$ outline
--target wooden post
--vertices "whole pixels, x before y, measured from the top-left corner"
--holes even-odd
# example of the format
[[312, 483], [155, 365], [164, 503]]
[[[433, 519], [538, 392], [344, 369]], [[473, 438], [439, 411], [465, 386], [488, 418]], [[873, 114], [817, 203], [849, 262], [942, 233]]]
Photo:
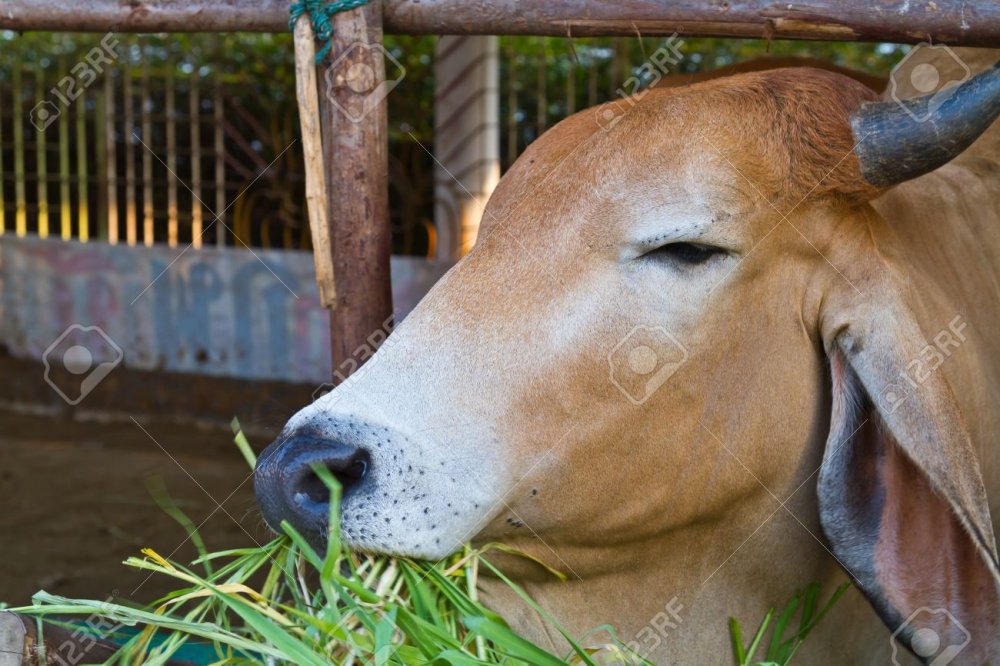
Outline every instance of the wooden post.
[[333, 37], [330, 51], [324, 62], [326, 68], [321, 86], [320, 109], [330, 215], [330, 234], [337, 291], [336, 306], [331, 313], [332, 358], [336, 381], [343, 363], [376, 332], [384, 328], [392, 315], [390, 264], [391, 238], [388, 213], [387, 119], [385, 95], [388, 91], [382, 39], [382, 5], [376, 2], [336, 15], [333, 20]]
[[[1000, 3], [987, 0], [938, 0], [922, 2], [907, 0], [802, 0], [792, 3], [751, 0], [558, 0], [479, 1], [463, 0], [382, 0], [386, 32], [393, 34], [468, 34], [582, 36], [663, 36], [678, 32], [684, 35], [774, 39], [810, 39], [834, 41], [881, 41], [907, 43], [927, 41], [962, 46], [995, 47], [1000, 37]], [[283, 32], [287, 29], [289, 0], [88, 0], [85, 11], [80, 11], [80, 3], [63, 0], [4, 0], [0, 14], [0, 30], [106, 31], [113, 26], [119, 32], [227, 32], [238, 31]]]
[[336, 304], [336, 289], [328, 212], [329, 200], [326, 188], [315, 59], [316, 55], [315, 38], [308, 16], [301, 16], [296, 22], [294, 32], [296, 86], [305, 168], [307, 210], [312, 241], [316, 278], [321, 305], [327, 308], [334, 308]]

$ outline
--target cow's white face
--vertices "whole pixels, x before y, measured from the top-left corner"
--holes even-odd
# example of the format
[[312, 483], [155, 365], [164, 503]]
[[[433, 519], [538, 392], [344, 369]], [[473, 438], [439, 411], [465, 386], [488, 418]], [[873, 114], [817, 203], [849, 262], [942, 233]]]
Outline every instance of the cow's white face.
[[[478, 246], [441, 281], [355, 377], [295, 415], [282, 436], [342, 445], [333, 468], [354, 464], [358, 481], [347, 480], [342, 523], [347, 542], [357, 548], [427, 558], [442, 557], [473, 537], [492, 539], [538, 534], [549, 543], [645, 539], [725, 507], [756, 488], [752, 477], [719, 478], [717, 435], [760, 458], [754, 443], [766, 442], [774, 476], [787, 475], [822, 416], [814, 411], [821, 388], [817, 340], [802, 329], [805, 318], [815, 327], [815, 303], [803, 302], [801, 288], [815, 272], [830, 272], [824, 260], [780, 220], [791, 196], [774, 196], [787, 154], [761, 164], [771, 141], [722, 122], [723, 110], [707, 116], [698, 99], [655, 90], [610, 130], [598, 127], [593, 110], [569, 119], [533, 145], [499, 187], [487, 210]], [[786, 238], [783, 262], [763, 254], [745, 262], [757, 242], [771, 231]], [[781, 409], [758, 414], [740, 412], [765, 396]], [[798, 225], [818, 215], [811, 202], [793, 213]]]

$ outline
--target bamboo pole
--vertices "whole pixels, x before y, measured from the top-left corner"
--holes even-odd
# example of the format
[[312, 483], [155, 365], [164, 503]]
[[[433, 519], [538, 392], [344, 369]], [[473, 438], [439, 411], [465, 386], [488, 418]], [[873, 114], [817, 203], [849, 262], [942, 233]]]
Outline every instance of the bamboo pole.
[[[625, 4], [619, 0], [386, 0], [381, 4], [387, 34], [474, 34], [574, 36], [632, 36], [638, 31], [645, 36], [665, 36], [677, 32], [692, 36], [914, 43], [925, 41], [952, 45], [994, 47], [1000, 44], [1000, 2], [953, 0], [914, 3], [909, 0], [803, 0], [793, 3], [779, 3], [766, 0], [631, 0]], [[0, 13], [0, 29], [25, 30], [104, 31], [113, 27], [120, 32], [227, 32], [234, 31], [283, 32], [287, 30], [288, 0], [91, 0], [83, 13], [78, 4], [61, 0], [4, 0], [4, 9]]]
[[[60, 237], [64, 240], [70, 240], [72, 236], [72, 213], [70, 177], [70, 158], [69, 119], [70, 109], [64, 108], [58, 119], [59, 131], [59, 195], [60, 217]], [[59, 81], [66, 76], [66, 64], [64, 58], [59, 58]], [[79, 106], [84, 106], [84, 100], [79, 100]]]
[[[88, 153], [86, 104], [81, 102], [76, 108], [76, 129], [77, 185], [78, 202], [77, 225], [77, 238], [82, 242], [87, 242], [89, 238], [89, 170], [87, 157]], [[99, 120], [96, 125], [100, 126]]]
[[176, 247], [178, 243], [178, 227], [177, 172], [176, 117], [175, 83], [173, 67], [168, 67], [166, 79], [165, 103], [166, 111], [166, 150], [168, 174], [167, 178], [168, 210], [168, 247]]
[[117, 193], [118, 186], [117, 177], [117, 144], [115, 134], [115, 106], [113, 78], [110, 71], [105, 76], [102, 108], [96, 120], [98, 127], [101, 131], [103, 140], [103, 151], [101, 140], [97, 142], [103, 168], [98, 170], [104, 175], [104, 207], [106, 214], [100, 222], [99, 231], [102, 238], [106, 238], [109, 244], [116, 245], [119, 241], [119, 217]]
[[[37, 190], [37, 233], [40, 238], [47, 238], [49, 234], [49, 216], [47, 158], [46, 132], [35, 127], [36, 166]], [[44, 94], [43, 67], [35, 67], [35, 91], [40, 99]]]
[[304, 15], [297, 20], [294, 29], [295, 66], [296, 72], [296, 90], [305, 164], [306, 196], [307, 210], [312, 241], [317, 285], [322, 306], [333, 309], [336, 304], [336, 290], [328, 214], [328, 201], [326, 187], [315, 58], [316, 54], [314, 33], [308, 17]]
[[202, 180], [201, 122], [200, 99], [197, 74], [190, 78], [189, 106], [190, 120], [191, 169], [192, 187], [192, 246], [197, 249], [202, 247], [203, 225]]
[[129, 246], [134, 246], [137, 241], [137, 218], [135, 188], [136, 184], [135, 171], [134, 138], [135, 132], [133, 108], [131, 68], [127, 62], [123, 67], [124, 121], [124, 130], [125, 140], [124, 144], [126, 169], [125, 179], [126, 227], [126, 241]]
[[226, 235], [225, 222], [226, 197], [225, 188], [225, 162], [224, 121], [222, 83], [221, 73], [217, 69], [214, 77], [213, 102], [215, 177], [215, 216], [216, 245], [224, 248]]
[[26, 176], [24, 158], [25, 145], [24, 138], [23, 87], [22, 68], [19, 64], [15, 64], [13, 70], [13, 117], [15, 186], [15, 232], [18, 237], [24, 237], [27, 231]]
[[152, 247], [154, 243], [154, 233], [155, 211], [153, 199], [153, 157], [152, 153], [153, 143], [151, 112], [152, 102], [149, 71], [148, 65], [144, 64], [142, 69], [141, 84], [141, 102], [140, 111], [142, 139], [144, 143], [141, 153], [142, 157], [142, 168], [143, 208], [142, 218], [143, 222], [143, 242], [145, 246]]

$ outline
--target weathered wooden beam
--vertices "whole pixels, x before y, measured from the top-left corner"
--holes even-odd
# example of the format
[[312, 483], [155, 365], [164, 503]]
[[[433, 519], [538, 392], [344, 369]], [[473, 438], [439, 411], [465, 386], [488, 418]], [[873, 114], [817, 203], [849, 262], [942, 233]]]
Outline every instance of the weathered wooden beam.
[[[341, 381], [366, 359], [372, 347], [383, 339], [392, 314], [392, 298], [390, 276], [391, 233], [388, 211], [388, 160], [387, 105], [384, 97], [392, 89], [386, 78], [385, 52], [382, 46], [382, 13], [378, 3], [334, 15], [331, 47], [324, 59], [319, 108], [329, 213], [328, 220], [336, 288], [334, 305], [331, 314], [331, 334], [334, 381]], [[358, 349], [367, 350], [359, 359]]]
[[[605, 36], [666, 35], [676, 31], [684, 35], [913, 43], [927, 40], [954, 45], [1000, 47], [1000, 3], [992, 1], [938, 0], [934, 2], [907, 0], [806, 0], [794, 3], [770, 0], [507, 0], [383, 0], [384, 31], [399, 34], [492, 34]], [[59, 0], [6, 0], [0, 8], [0, 29], [35, 30], [150, 32], [217, 32], [240, 31], [281, 32], [288, 29], [288, 0], [90, 0], [83, 11], [77, 4]]]
[[325, 173], [318, 93], [315, 37], [313, 29], [307, 16], [303, 15], [297, 19], [294, 30], [296, 89], [305, 171], [306, 202], [320, 302], [323, 307], [332, 308], [336, 307], [336, 288], [333, 259], [333, 248], [330, 238], [329, 210], [330, 202], [326, 189]]

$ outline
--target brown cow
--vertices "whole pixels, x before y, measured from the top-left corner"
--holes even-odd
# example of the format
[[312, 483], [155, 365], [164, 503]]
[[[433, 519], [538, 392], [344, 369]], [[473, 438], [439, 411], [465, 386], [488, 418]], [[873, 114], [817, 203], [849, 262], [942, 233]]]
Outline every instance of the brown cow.
[[[719, 664], [730, 661], [726, 617], [753, 623], [811, 581], [831, 587], [849, 577], [855, 585], [796, 659], [803, 664], [888, 664], [906, 647], [935, 663], [999, 663], [1000, 617], [994, 517], [1000, 515], [1000, 400], [1000, 128], [986, 128], [1000, 111], [999, 54], [962, 51], [962, 58], [981, 74], [942, 98], [880, 103], [868, 88], [839, 74], [804, 67], [757, 72], [651, 91], [620, 114], [605, 107], [572, 115], [536, 141], [503, 179], [487, 209], [479, 242], [434, 288], [357, 376], [297, 414], [260, 461], [255, 485], [264, 515], [272, 526], [284, 518], [319, 541], [325, 532], [326, 498], [309, 465], [327, 464], [345, 483], [342, 523], [347, 542], [359, 549], [430, 559], [446, 556], [467, 539], [505, 541], [564, 569], [571, 579], [564, 584], [524, 561], [503, 564], [575, 636], [608, 622], [656, 663]], [[565, 647], [556, 633], [496, 580], [485, 582], [486, 597], [518, 630], [555, 650]]]

